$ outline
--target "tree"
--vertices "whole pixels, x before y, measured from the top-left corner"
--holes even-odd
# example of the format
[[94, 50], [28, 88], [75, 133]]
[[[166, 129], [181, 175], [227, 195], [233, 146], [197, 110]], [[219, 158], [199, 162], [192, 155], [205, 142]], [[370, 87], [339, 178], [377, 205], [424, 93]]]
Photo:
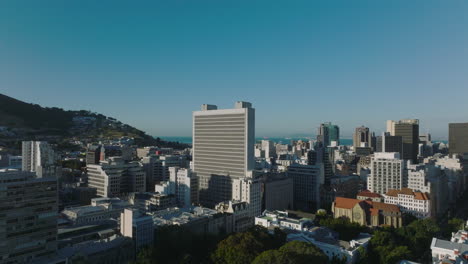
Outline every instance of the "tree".
[[212, 255], [212, 259], [214, 263], [237, 264], [250, 263], [254, 260], [256, 256], [260, 254], [265, 248], [261, 241], [254, 236], [252, 232], [244, 232], [231, 235], [227, 238], [219, 243], [217, 248]]
[[312, 244], [300, 241], [291, 241], [281, 247], [277, 250], [271, 250], [265, 251], [256, 257], [252, 263], [253, 264], [296, 264], [319, 263], [326, 263], [328, 258], [323, 252]]
[[448, 221], [448, 224], [444, 230], [444, 236], [445, 236], [450, 239], [452, 232], [456, 232], [459, 230], [464, 230], [465, 228], [465, 222], [463, 219], [457, 218], [453, 218]]
[[366, 227], [362, 226], [361, 225], [357, 223], [351, 222], [346, 218], [324, 218], [319, 221], [319, 225], [327, 227], [339, 233], [339, 239], [349, 241], [355, 238], [362, 232], [366, 230]]
[[411, 258], [411, 252], [408, 248], [407, 246], [399, 246], [395, 248], [394, 248], [390, 251], [386, 252], [388, 253], [384, 255], [384, 261], [381, 263], [386, 264], [391, 264], [398, 263], [399, 261]]
[[255, 258], [252, 264], [283, 264], [290, 263], [290, 260], [288, 255], [278, 250], [268, 250], [263, 252]]
[[279, 229], [275, 229], [273, 234], [270, 234], [266, 228], [259, 226], [254, 226], [245, 232], [232, 234], [228, 237], [219, 243], [215, 251], [212, 253], [211, 258], [214, 263], [222, 263], [231, 264], [250, 263], [261, 253], [268, 250], [275, 249], [283, 245], [286, 240], [286, 234]]

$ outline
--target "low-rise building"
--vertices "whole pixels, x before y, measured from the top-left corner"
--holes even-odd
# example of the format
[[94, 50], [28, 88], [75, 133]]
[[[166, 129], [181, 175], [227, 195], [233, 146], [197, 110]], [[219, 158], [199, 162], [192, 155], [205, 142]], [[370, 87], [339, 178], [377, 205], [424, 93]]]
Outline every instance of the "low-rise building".
[[221, 213], [216, 210], [203, 207], [193, 207], [180, 208], [176, 207], [158, 211], [151, 213], [156, 230], [159, 227], [169, 225], [176, 225], [183, 226], [189, 229], [193, 232], [203, 234], [218, 234], [222, 232], [230, 233], [233, 232], [234, 227], [232, 214]]
[[232, 214], [233, 230], [235, 232], [241, 232], [245, 231], [253, 225], [252, 217], [250, 214], [249, 204], [247, 202], [235, 201], [230, 201], [226, 202], [222, 202], [215, 206], [215, 208], [218, 212]]
[[330, 229], [323, 227], [316, 227], [306, 232], [291, 233], [287, 235], [287, 241], [301, 241], [313, 244], [317, 247], [331, 260], [334, 258], [345, 259], [347, 264], [357, 263], [359, 257], [359, 248], [366, 249], [370, 239], [371, 239], [371, 235], [366, 233], [361, 233], [354, 239], [348, 242], [348, 241], [339, 240]]
[[431, 247], [432, 263], [439, 264], [468, 264], [468, 244], [467, 235], [465, 231], [465, 234], [459, 239], [452, 237], [453, 241], [449, 241], [436, 238], [432, 238]]
[[172, 195], [161, 194], [156, 192], [138, 192], [136, 193], [130, 193], [127, 198], [129, 203], [134, 207], [142, 211], [149, 212], [167, 209], [168, 208], [177, 206], [176, 200], [176, 196]]
[[393, 204], [399, 206], [402, 211], [413, 215], [418, 218], [424, 218], [431, 217], [431, 202], [428, 193], [419, 192], [415, 192], [411, 189], [407, 188], [403, 188], [400, 190], [390, 190], [384, 195], [384, 199], [385, 203], [389, 204]]
[[312, 218], [298, 218], [290, 217], [287, 211], [269, 211], [265, 210], [261, 216], [255, 217], [255, 225], [262, 226], [266, 228], [285, 228], [298, 231], [303, 231], [312, 226], [313, 222]]
[[126, 208], [131, 207], [131, 204], [125, 201], [123, 201], [117, 198], [95, 198], [91, 200], [91, 205], [74, 207], [67, 208], [60, 213], [74, 225], [88, 224], [93, 223], [97, 223], [111, 219], [117, 219], [122, 211]]
[[356, 198], [359, 200], [370, 200], [374, 202], [383, 202], [383, 196], [377, 193], [374, 193], [368, 190], [364, 190], [364, 191], [358, 193]]

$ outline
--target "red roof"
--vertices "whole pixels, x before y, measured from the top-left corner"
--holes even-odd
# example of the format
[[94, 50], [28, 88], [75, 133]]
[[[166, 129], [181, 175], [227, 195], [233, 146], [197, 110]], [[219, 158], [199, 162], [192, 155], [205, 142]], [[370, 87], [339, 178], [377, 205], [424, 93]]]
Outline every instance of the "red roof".
[[430, 200], [429, 196], [427, 193], [417, 192], [413, 192], [413, 190], [409, 188], [403, 188], [400, 190], [391, 189], [385, 194], [388, 196], [390, 196], [397, 197], [399, 194], [410, 195], [414, 196], [414, 199], [423, 200]]
[[400, 212], [400, 210], [398, 206], [392, 204], [388, 204], [379, 202], [374, 202], [370, 200], [362, 200], [340, 197], [336, 197], [335, 200], [335, 208], [351, 209], [357, 204], [359, 204], [365, 211], [367, 207], [368, 208], [369, 208], [371, 215], [378, 215], [379, 210], [380, 211], [387, 212]]
[[336, 197], [335, 200], [335, 207], [347, 209], [350, 209], [354, 207], [357, 203], [361, 202], [361, 200], [349, 198], [340, 197]]

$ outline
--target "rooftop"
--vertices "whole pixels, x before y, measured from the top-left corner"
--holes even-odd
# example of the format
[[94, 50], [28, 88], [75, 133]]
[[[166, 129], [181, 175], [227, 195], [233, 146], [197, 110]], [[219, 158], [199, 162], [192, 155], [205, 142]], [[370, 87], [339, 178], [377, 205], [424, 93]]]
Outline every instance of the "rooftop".
[[426, 193], [418, 192], [414, 192], [412, 189], [408, 188], [403, 188], [399, 190], [394, 189], [390, 189], [386, 194], [387, 196], [398, 197], [398, 195], [407, 195], [414, 196], [414, 199], [423, 200], [430, 200], [429, 195]]
[[374, 193], [368, 190], [365, 190], [357, 194], [357, 196], [362, 196], [372, 198], [381, 198], [382, 196], [380, 194], [376, 193]]

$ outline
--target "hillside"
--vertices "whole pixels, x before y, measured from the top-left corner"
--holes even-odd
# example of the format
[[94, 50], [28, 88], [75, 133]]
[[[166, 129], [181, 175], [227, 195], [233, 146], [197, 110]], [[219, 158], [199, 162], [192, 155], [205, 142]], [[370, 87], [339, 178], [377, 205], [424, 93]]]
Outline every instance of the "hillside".
[[131, 137], [135, 139], [135, 143], [140, 146], [149, 145], [157, 145], [163, 147], [186, 148], [187, 144], [180, 144], [176, 142], [168, 142], [153, 138], [144, 132], [110, 117], [84, 110], [75, 111], [69, 110], [65, 110], [55, 107], [43, 107], [39, 105], [28, 103], [0, 94], [0, 146], [12, 148], [16, 148], [21, 140], [45, 140], [60, 144], [74, 140], [78, 140], [86, 143], [100, 140], [113, 139], [123, 137]]

